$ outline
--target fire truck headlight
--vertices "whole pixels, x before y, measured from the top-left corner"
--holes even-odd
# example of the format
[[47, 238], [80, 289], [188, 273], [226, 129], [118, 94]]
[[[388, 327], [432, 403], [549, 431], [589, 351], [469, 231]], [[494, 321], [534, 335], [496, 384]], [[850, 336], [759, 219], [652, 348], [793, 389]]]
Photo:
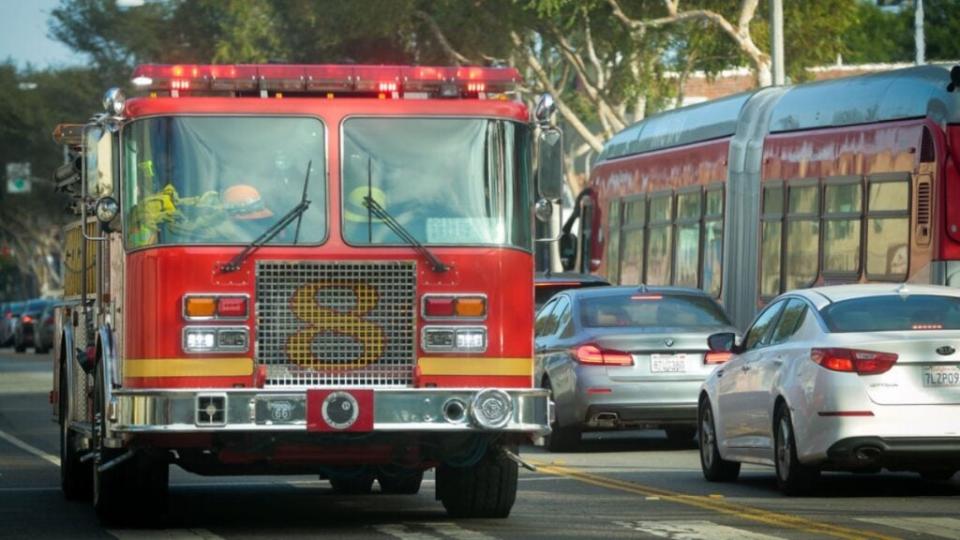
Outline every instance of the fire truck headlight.
[[195, 326], [188, 326], [183, 329], [183, 349], [187, 352], [246, 352], [249, 348], [249, 330], [245, 327]]
[[487, 331], [485, 327], [427, 326], [422, 330], [421, 345], [424, 351], [431, 352], [485, 352], [487, 347]]
[[200, 329], [185, 329], [184, 342], [184, 349], [191, 352], [201, 352], [213, 350], [216, 342], [216, 332], [212, 330]]
[[458, 350], [471, 351], [484, 351], [486, 348], [486, 330], [481, 328], [474, 329], [462, 329], [457, 331], [456, 338], [456, 347]]
[[485, 429], [499, 429], [504, 427], [511, 421], [513, 414], [513, 402], [509, 394], [499, 389], [486, 389], [479, 392], [472, 401], [470, 408], [471, 417], [478, 426]]

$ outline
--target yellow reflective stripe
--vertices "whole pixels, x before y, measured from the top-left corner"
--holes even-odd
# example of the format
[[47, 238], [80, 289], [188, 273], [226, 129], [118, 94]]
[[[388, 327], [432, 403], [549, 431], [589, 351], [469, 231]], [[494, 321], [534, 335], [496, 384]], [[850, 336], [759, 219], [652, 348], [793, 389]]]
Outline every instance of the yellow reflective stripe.
[[488, 375], [511, 376], [530, 376], [533, 372], [533, 362], [531, 358], [492, 358], [474, 357], [470, 358], [452, 357], [421, 357], [418, 362], [422, 375]]
[[123, 369], [123, 376], [128, 377], [192, 377], [215, 376], [248, 376], [253, 374], [253, 358], [163, 358], [161, 359], [125, 359]]

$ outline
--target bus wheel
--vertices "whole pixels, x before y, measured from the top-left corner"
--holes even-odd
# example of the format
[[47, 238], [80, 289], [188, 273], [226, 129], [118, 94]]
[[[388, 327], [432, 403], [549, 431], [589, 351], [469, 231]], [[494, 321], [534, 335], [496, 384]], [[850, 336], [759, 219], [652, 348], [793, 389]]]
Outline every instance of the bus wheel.
[[498, 446], [491, 445], [482, 459], [473, 465], [466, 467], [458, 467], [442, 464], [437, 468], [437, 497], [442, 503], [449, 515], [456, 518], [507, 518], [516, 499], [518, 479], [518, 464], [507, 458]]
[[67, 416], [67, 400], [72, 399], [70, 390], [67, 383], [66, 366], [61, 363], [59, 378], [60, 444], [60, 471], [62, 492], [67, 500], [89, 500], [92, 496], [92, 470], [90, 461], [81, 462], [77, 442], [78, 436], [76, 432], [70, 429], [69, 424], [70, 420]]

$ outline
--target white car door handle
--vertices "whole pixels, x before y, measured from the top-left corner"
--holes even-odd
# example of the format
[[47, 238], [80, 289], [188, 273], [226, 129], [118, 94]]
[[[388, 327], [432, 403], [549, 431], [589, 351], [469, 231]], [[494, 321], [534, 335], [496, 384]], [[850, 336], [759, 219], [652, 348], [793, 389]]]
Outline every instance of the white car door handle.
[[751, 368], [749, 365], [745, 365], [741, 367], [741, 371], [746, 372], [751, 370]]

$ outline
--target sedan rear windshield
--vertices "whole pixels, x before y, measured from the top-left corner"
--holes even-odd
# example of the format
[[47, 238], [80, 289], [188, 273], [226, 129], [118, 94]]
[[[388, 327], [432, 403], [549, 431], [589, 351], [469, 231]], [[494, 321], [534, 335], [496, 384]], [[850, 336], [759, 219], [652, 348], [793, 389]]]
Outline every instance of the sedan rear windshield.
[[730, 325], [729, 320], [718, 305], [710, 298], [691, 295], [671, 295], [655, 293], [643, 293], [585, 298], [581, 300], [581, 320], [584, 327], [622, 327], [627, 326], [650, 327], [705, 327]]
[[864, 332], [960, 329], [960, 298], [934, 295], [886, 295], [859, 298], [841, 301], [831, 304], [821, 310], [822, 317], [829, 330], [836, 333], [857, 332]]

